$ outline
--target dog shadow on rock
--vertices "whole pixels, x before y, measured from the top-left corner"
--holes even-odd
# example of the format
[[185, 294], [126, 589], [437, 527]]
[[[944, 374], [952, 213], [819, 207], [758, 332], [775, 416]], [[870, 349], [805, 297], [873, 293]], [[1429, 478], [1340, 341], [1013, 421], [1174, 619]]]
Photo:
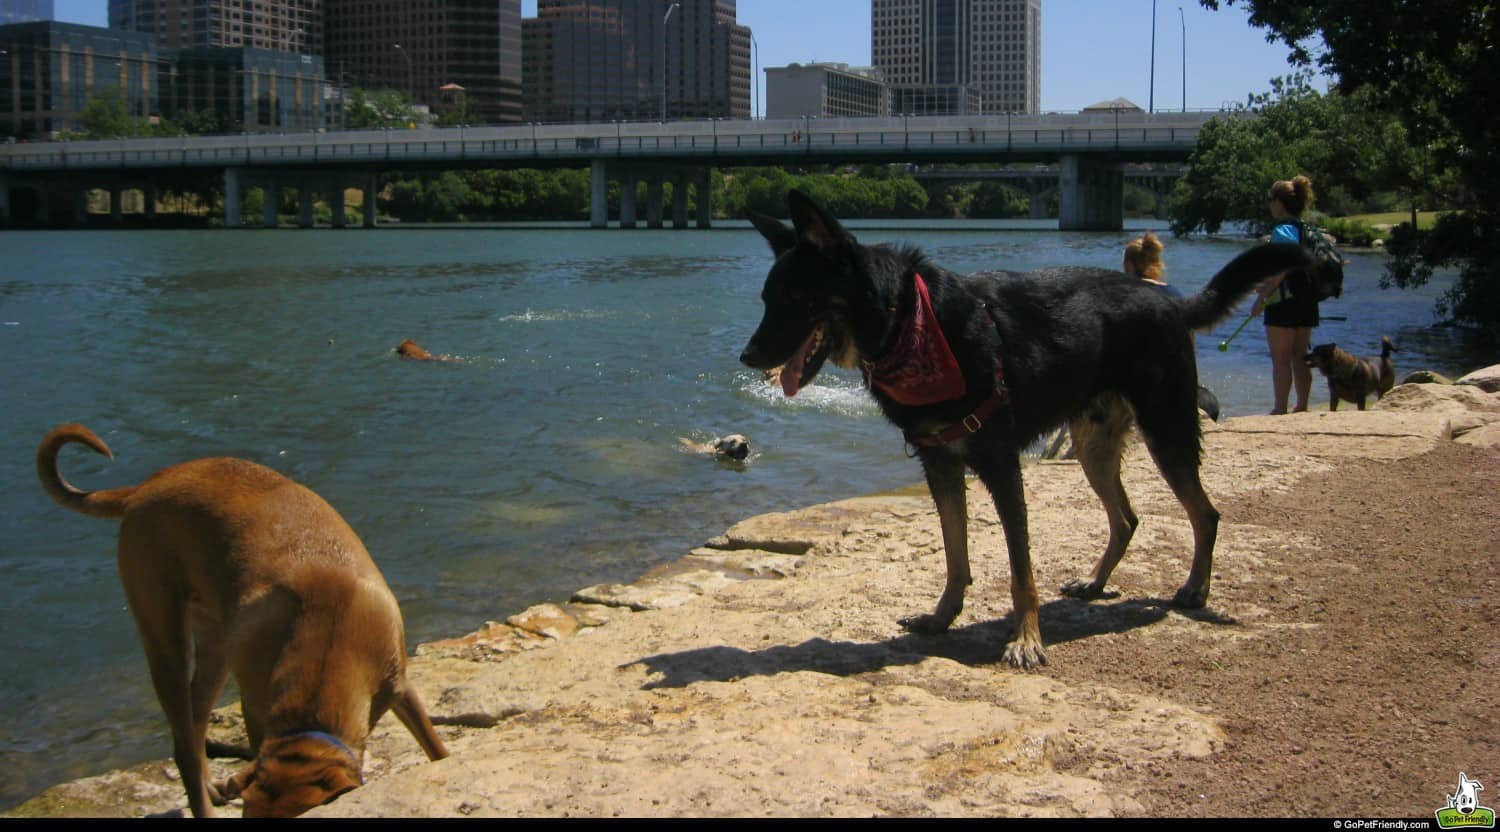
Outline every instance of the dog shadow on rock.
[[[643, 689], [678, 688], [705, 681], [727, 682], [752, 676], [771, 676], [786, 672], [809, 671], [847, 677], [893, 667], [916, 664], [930, 657], [945, 658], [973, 667], [1001, 664], [1004, 647], [1014, 631], [1013, 616], [952, 628], [945, 635], [932, 636], [904, 633], [879, 642], [852, 642], [815, 638], [793, 645], [778, 645], [758, 650], [724, 646], [705, 647], [649, 656], [621, 665], [620, 669], [643, 666], [649, 674], [661, 676], [643, 685]], [[1239, 623], [1233, 617], [1209, 609], [1185, 611], [1173, 608], [1167, 599], [1132, 599], [1110, 604], [1090, 603], [1064, 598], [1045, 603], [1040, 610], [1049, 622], [1049, 646], [1097, 636], [1119, 634], [1155, 624], [1174, 614], [1203, 623], [1232, 627]]]

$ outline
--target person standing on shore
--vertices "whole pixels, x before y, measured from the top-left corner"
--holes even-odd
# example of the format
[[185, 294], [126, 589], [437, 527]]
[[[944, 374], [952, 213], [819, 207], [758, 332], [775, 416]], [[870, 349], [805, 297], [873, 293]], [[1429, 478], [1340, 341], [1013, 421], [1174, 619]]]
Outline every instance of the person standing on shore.
[[[1301, 271], [1291, 271], [1268, 279], [1255, 288], [1258, 296], [1251, 315], [1264, 311], [1266, 336], [1271, 355], [1274, 400], [1271, 415], [1286, 414], [1290, 391], [1295, 383], [1296, 403], [1293, 412], [1306, 412], [1312, 381], [1311, 369], [1301, 360], [1309, 348], [1312, 331], [1319, 323], [1319, 309], [1306, 276]], [[1299, 175], [1292, 179], [1275, 182], [1269, 191], [1270, 214], [1276, 222], [1271, 235], [1271, 242], [1300, 244], [1305, 230], [1300, 216], [1313, 202], [1312, 184], [1306, 176]]]

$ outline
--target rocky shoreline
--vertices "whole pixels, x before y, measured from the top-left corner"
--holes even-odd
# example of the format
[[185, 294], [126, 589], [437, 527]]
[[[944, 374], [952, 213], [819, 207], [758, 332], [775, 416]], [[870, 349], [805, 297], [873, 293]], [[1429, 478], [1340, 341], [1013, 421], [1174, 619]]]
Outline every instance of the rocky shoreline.
[[[1500, 480], [1500, 370], [1499, 365], [1452, 384], [1401, 384], [1370, 410], [1245, 417], [1205, 425], [1204, 483], [1223, 513], [1211, 606], [1200, 613], [1174, 611], [1164, 603], [1185, 573], [1192, 531], [1138, 441], [1127, 450], [1125, 483], [1143, 523], [1111, 586], [1119, 597], [1088, 604], [1058, 597], [1056, 586], [1089, 568], [1108, 536], [1101, 510], [1075, 462], [1033, 462], [1025, 475], [1037, 577], [1043, 592], [1042, 629], [1053, 663], [1039, 672], [1021, 673], [999, 663], [1010, 607], [1002, 531], [983, 488], [972, 483], [970, 533], [976, 580], [968, 606], [948, 636], [918, 637], [901, 631], [897, 618], [931, 608], [943, 583], [942, 551], [935, 513], [924, 488], [753, 517], [632, 584], [589, 586], [564, 603], [539, 605], [464, 636], [420, 645], [409, 669], [453, 755], [429, 764], [394, 717], [383, 718], [369, 741], [365, 786], [310, 814], [324, 817], [703, 816], [1160, 816], [1184, 811], [1184, 771], [1225, 766], [1244, 751], [1243, 714], [1195, 686], [1200, 674], [1247, 672], [1272, 645], [1314, 650], [1330, 627], [1327, 576], [1304, 568], [1374, 570], [1400, 562], [1401, 533], [1377, 538], [1374, 551], [1345, 552], [1350, 535], [1385, 521], [1370, 480], [1400, 464], [1404, 471], [1459, 478], [1453, 493]], [[54, 787], [7, 813], [9, 817], [118, 817], [181, 813], [185, 802], [172, 762], [164, 759]], [[1472, 635], [1476, 683], [1500, 670], [1494, 580], [1484, 562]], [[1463, 534], [1477, 512], [1485, 540], [1467, 541], [1491, 560], [1500, 540], [1493, 507], [1470, 499], [1424, 530], [1400, 529], [1417, 542], [1437, 533]], [[1472, 726], [1446, 719], [1472, 746], [1453, 760], [1493, 777], [1500, 772], [1491, 715]], [[1364, 798], [1317, 814], [1422, 814], [1422, 798], [1441, 806], [1442, 793], [1380, 790], [1391, 807]], [[1343, 532], [1316, 522], [1258, 522], [1256, 507], [1294, 498], [1310, 515], [1347, 514]], [[213, 739], [227, 747], [244, 744], [236, 707], [216, 711]], [[1201, 807], [1209, 814], [1239, 814], [1235, 797]], [[1278, 815], [1278, 803], [1258, 801], [1245, 812]], [[1377, 728], [1369, 728], [1371, 748], [1397, 741]], [[237, 759], [216, 759], [216, 777], [242, 765]], [[1402, 480], [1387, 490], [1442, 491]], [[1360, 478], [1348, 488], [1327, 488], [1351, 472]], [[1254, 707], [1254, 690], [1230, 691]], [[1287, 783], [1308, 775], [1291, 764]]]

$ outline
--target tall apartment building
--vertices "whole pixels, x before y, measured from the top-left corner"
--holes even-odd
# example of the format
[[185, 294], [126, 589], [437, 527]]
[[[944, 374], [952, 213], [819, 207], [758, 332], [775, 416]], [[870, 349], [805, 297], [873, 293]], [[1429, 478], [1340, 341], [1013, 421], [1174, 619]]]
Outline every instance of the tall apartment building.
[[891, 86], [893, 112], [923, 114], [996, 113], [1006, 112], [1035, 113], [1040, 110], [1040, 50], [1041, 0], [872, 0], [872, 60]]
[[266, 50], [299, 52], [316, 55], [323, 53], [323, 23], [322, 0], [108, 0], [109, 28], [150, 34], [158, 46], [166, 48], [248, 47]]
[[0, 25], [13, 23], [54, 20], [54, 0], [0, 0]]
[[749, 118], [751, 91], [751, 32], [737, 22], [736, 0], [538, 0], [538, 16], [525, 20], [525, 119], [540, 122], [573, 122], [707, 118]]
[[453, 100], [453, 85], [461, 86], [469, 123], [520, 122], [522, 111], [522, 22], [520, 0], [323, 0], [326, 29], [324, 66], [330, 81], [341, 78], [351, 86], [408, 91], [417, 103], [438, 109], [444, 100]]

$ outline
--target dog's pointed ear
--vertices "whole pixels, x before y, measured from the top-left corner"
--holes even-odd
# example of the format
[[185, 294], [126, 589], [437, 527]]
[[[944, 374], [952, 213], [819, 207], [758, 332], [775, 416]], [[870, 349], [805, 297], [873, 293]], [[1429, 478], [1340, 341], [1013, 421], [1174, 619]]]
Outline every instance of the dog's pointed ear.
[[779, 257], [784, 253], [795, 247], [797, 240], [796, 232], [775, 218], [753, 211], [747, 211], [746, 216], [752, 224], [769, 242], [775, 256]]
[[834, 217], [825, 211], [803, 192], [793, 189], [788, 192], [788, 203], [798, 241], [805, 243], [824, 253], [830, 253], [855, 244], [855, 240]]

